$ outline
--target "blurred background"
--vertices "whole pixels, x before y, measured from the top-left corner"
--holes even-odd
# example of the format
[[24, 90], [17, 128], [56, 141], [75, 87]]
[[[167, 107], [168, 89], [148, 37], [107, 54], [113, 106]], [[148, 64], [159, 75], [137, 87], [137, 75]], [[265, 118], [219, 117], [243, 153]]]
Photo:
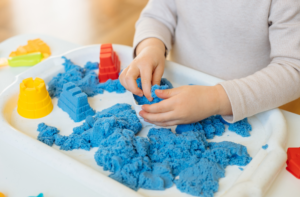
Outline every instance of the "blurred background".
[[[132, 46], [133, 38], [135, 30], [134, 26], [142, 10], [146, 5], [149, 0], [0, 0], [0, 42], [13, 36], [26, 33], [38, 33], [50, 35], [71, 42], [81, 45], [104, 43], [112, 43]], [[294, 113], [300, 114], [300, 99], [280, 107]]]
[[26, 33], [38, 33], [50, 35], [56, 37], [78, 44], [82, 45], [102, 43], [112, 43], [128, 45], [132, 45], [135, 28], [133, 28], [142, 10], [149, 0], [0, 0], [0, 42], [13, 36]]

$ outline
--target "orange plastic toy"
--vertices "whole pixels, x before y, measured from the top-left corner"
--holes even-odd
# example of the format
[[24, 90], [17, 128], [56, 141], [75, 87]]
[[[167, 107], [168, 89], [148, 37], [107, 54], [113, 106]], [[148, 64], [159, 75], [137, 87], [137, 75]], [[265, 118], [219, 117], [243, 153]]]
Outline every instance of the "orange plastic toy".
[[118, 55], [113, 50], [112, 44], [103, 44], [101, 45], [100, 54], [99, 73], [99, 82], [104, 83], [102, 82], [106, 82], [109, 79], [118, 79], [120, 70], [120, 63]]
[[298, 148], [288, 148], [287, 153], [288, 159], [286, 163], [287, 163], [287, 165], [286, 170], [287, 170], [297, 178], [300, 179], [300, 147]]
[[[6, 66], [8, 66], [8, 60], [5, 58], [0, 58], [0, 68]], [[1, 196], [0, 195], [0, 197], [1, 197]]]
[[9, 57], [13, 57], [17, 56], [24, 55], [31, 53], [41, 52], [43, 55], [43, 57], [44, 59], [50, 56], [51, 54], [50, 48], [45, 42], [40, 39], [36, 39], [32, 40], [28, 40], [28, 41], [27, 45], [21, 46], [17, 48], [17, 50], [10, 53]]
[[40, 118], [45, 116], [49, 114], [53, 109], [53, 105], [50, 97], [45, 85], [44, 80], [43, 80], [39, 78], [35, 78], [33, 81], [33, 78], [26, 78], [28, 79], [24, 79], [20, 85], [20, 93], [19, 97], [17, 110], [19, 114], [23, 117], [33, 119]]
[[0, 197], [7, 197], [2, 193], [0, 192]]

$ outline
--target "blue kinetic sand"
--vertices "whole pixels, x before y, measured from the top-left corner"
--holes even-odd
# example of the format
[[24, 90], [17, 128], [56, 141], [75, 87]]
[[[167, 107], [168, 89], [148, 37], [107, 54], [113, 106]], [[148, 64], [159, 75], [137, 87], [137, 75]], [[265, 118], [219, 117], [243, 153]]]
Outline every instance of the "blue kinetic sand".
[[220, 136], [222, 136], [225, 131], [225, 127], [221, 120], [222, 117], [219, 115], [215, 115], [217, 116], [212, 116], [205, 119], [199, 122], [188, 124], [178, 125], [175, 130], [177, 134], [180, 134], [184, 132], [191, 131], [196, 131], [201, 132], [206, 135], [204, 136], [208, 139], [212, 139], [215, 135]]
[[[137, 95], [134, 95], [135, 100], [137, 101], [138, 105], [151, 104], [157, 103], [164, 100], [156, 96], [155, 91], [155, 90], [160, 89], [162, 90], [169, 89], [173, 88], [172, 84], [166, 79], [164, 78], [161, 79], [161, 84], [160, 86], [156, 85], [152, 86], [151, 89], [151, 95], [153, 99], [151, 102], [144, 96], [141, 97]], [[141, 78], [138, 78], [137, 81], [136, 81], [139, 88], [142, 89], [142, 87]]]
[[250, 136], [250, 132], [252, 129], [251, 125], [248, 122], [247, 118], [244, 119], [235, 123], [228, 123], [219, 115], [215, 115], [217, 116], [212, 116], [205, 119], [199, 122], [188, 124], [178, 125], [175, 130], [177, 134], [181, 134], [183, 132], [192, 131], [196, 131], [203, 132], [205, 135], [207, 139], [212, 139], [215, 135], [220, 136], [222, 136], [225, 131], [225, 127], [224, 124], [229, 125], [229, 130], [234, 132], [243, 137], [248, 137]]
[[264, 149], [265, 151], [268, 147], [268, 144], [265, 145], [261, 147]]
[[109, 92], [124, 93], [126, 92], [126, 90], [121, 84], [119, 80], [120, 79], [114, 80], [108, 79], [105, 83], [101, 83], [99, 84], [99, 88], [101, 88]]
[[66, 72], [60, 73], [52, 79], [48, 84], [49, 88], [48, 89], [49, 94], [52, 98], [55, 97], [59, 97], [65, 83], [72, 82], [82, 89], [82, 91], [90, 97], [99, 94], [103, 94], [104, 90], [108, 90], [113, 91], [118, 93], [122, 93], [126, 91], [124, 87], [120, 84], [119, 80], [113, 80], [108, 83], [103, 84], [99, 83], [99, 79], [97, 74], [92, 70], [98, 69], [98, 62], [87, 62], [84, 68], [74, 64], [70, 60], [65, 57], [61, 57], [66, 61], [63, 64]]
[[37, 138], [40, 141], [50, 146], [52, 146], [53, 145], [55, 141], [55, 137], [54, 137], [58, 132], [59, 134], [59, 130], [57, 130], [57, 128], [45, 125], [44, 123], [40, 123], [38, 126], [37, 132], [38, 130], [39, 134]]
[[243, 137], [249, 137], [250, 135], [250, 131], [252, 131], [252, 128], [250, 124], [249, 123], [247, 118], [244, 119], [232, 124], [229, 124], [229, 128], [228, 128], [229, 130], [234, 132]]
[[[134, 190], [142, 189], [163, 190], [175, 184], [180, 191], [193, 195], [207, 197], [212, 197], [219, 187], [219, 179], [225, 176], [225, 170], [228, 165], [246, 166], [252, 159], [249, 155], [245, 146], [231, 142], [210, 142], [206, 140], [222, 135], [225, 131], [225, 124], [229, 125], [229, 130], [233, 131], [242, 136], [249, 136], [252, 128], [246, 119], [233, 124], [226, 123], [220, 115], [212, 116], [194, 124], [177, 125], [176, 134], [166, 128], [150, 128], [147, 137], [135, 136], [143, 128], [135, 112], [129, 104], [117, 104], [98, 113], [93, 116], [87, 116], [81, 126], [73, 128], [73, 133], [68, 136], [59, 135], [59, 130], [41, 123], [38, 127], [39, 134], [37, 139], [50, 146], [57, 145], [62, 150], [69, 151], [77, 149], [89, 150], [94, 147], [98, 147], [94, 156], [96, 163], [104, 169], [111, 172], [110, 177]], [[52, 96], [60, 97], [59, 102], [65, 98], [74, 97], [73, 93], [77, 93], [76, 85], [89, 96], [100, 94], [104, 91], [122, 93], [126, 91], [118, 80], [110, 80], [100, 85], [97, 74], [92, 70], [98, 68], [98, 63], [88, 62], [84, 68], [75, 65], [69, 60], [65, 58], [65, 72], [59, 74], [49, 82], [49, 91]], [[162, 79], [160, 86], [152, 86], [151, 92], [154, 99], [151, 103], [144, 97], [134, 96], [139, 104], [152, 104], [162, 101], [155, 94], [155, 89], [167, 89], [172, 88], [172, 84], [166, 79]], [[68, 82], [74, 82], [66, 94], [63, 85], [69, 86]], [[141, 89], [141, 80], [137, 79], [137, 84]], [[79, 103], [88, 103], [75, 100]]]
[[[146, 137], [140, 137], [135, 135], [141, 130], [142, 126], [139, 120], [131, 106], [127, 104], [117, 104], [98, 113], [94, 117], [88, 116], [82, 125], [74, 128], [72, 134], [68, 136], [62, 136], [56, 128], [47, 126], [43, 123], [39, 124], [38, 129], [40, 133], [38, 139], [51, 146], [54, 143], [62, 149], [67, 151], [75, 149], [80, 149], [89, 150], [93, 147], [99, 147], [94, 156], [96, 163], [104, 169], [112, 172], [109, 176], [119, 182], [135, 190], [141, 188], [155, 190], [163, 190], [170, 187], [175, 183], [178, 189], [183, 192], [193, 195], [201, 195], [207, 197], [212, 197], [214, 193], [218, 190], [220, 178], [224, 177], [225, 169], [228, 165], [246, 166], [252, 159], [249, 155], [245, 146], [231, 142], [226, 141], [217, 143], [213, 142], [207, 142], [207, 134], [210, 138], [212, 134], [211, 130], [214, 130], [213, 135], [223, 133], [224, 125], [221, 127], [220, 116], [214, 116], [200, 122], [188, 125], [182, 125], [178, 127], [182, 134], [174, 134], [170, 129], [162, 128], [152, 128]], [[208, 126], [210, 129], [203, 129]], [[176, 175], [180, 178], [175, 179]]]
[[[172, 133], [170, 129], [161, 128], [161, 129], [151, 128], [148, 134], [148, 138], [135, 136], [133, 132], [129, 130], [117, 131], [101, 142], [98, 150], [95, 155], [95, 159], [98, 165], [103, 166], [103, 169], [113, 172], [110, 177], [135, 190], [139, 188], [161, 190], [171, 187], [174, 182], [178, 188], [183, 192], [195, 195], [212, 196], [218, 189], [218, 182], [219, 178], [224, 177], [225, 169], [228, 165], [236, 165], [245, 166], [251, 161], [251, 157], [248, 155], [246, 147], [232, 142], [208, 143], [203, 133], [191, 131], [192, 132], [185, 132], [179, 135]], [[173, 179], [179, 174], [179, 179], [175, 180]]]
[[117, 131], [122, 131], [125, 129], [130, 129], [135, 135], [143, 128], [134, 110], [132, 110], [130, 104], [117, 104], [98, 113], [94, 117], [90, 116], [87, 116], [86, 121], [80, 126], [73, 128], [73, 133], [68, 136], [61, 136], [56, 128], [47, 126], [43, 123], [39, 124], [38, 129], [41, 133], [39, 135], [38, 139], [43, 142], [51, 146], [55, 143], [55, 145], [60, 146], [60, 150], [70, 151], [76, 149], [81, 149], [89, 151], [93, 147], [98, 147], [101, 141]]
[[63, 90], [58, 101], [58, 105], [63, 111], [67, 112], [72, 119], [76, 122], [79, 122], [83, 120], [89, 115], [94, 115], [95, 111], [91, 108], [88, 102], [87, 95], [81, 91], [81, 89], [71, 82], [64, 84]]

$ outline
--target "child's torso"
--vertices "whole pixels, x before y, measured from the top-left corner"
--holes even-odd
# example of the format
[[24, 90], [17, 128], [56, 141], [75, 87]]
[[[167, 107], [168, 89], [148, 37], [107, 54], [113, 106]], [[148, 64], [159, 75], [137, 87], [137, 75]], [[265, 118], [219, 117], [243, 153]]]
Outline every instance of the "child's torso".
[[245, 77], [267, 66], [270, 62], [269, 21], [269, 13], [271, 0], [191, 0], [187, 1], [181, 0], [176, 0], [177, 15], [178, 15], [173, 48], [170, 55], [172, 60], [182, 64], [223, 79], [229, 79]]

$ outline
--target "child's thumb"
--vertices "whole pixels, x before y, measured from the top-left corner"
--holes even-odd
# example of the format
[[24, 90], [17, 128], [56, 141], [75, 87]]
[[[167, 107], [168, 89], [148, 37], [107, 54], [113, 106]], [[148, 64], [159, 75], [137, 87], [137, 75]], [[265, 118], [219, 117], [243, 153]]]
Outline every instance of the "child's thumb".
[[155, 89], [155, 93], [159, 98], [163, 99], [167, 99], [177, 94], [176, 92], [178, 92], [174, 89], [169, 89], [163, 90], [157, 89], [156, 91]]

